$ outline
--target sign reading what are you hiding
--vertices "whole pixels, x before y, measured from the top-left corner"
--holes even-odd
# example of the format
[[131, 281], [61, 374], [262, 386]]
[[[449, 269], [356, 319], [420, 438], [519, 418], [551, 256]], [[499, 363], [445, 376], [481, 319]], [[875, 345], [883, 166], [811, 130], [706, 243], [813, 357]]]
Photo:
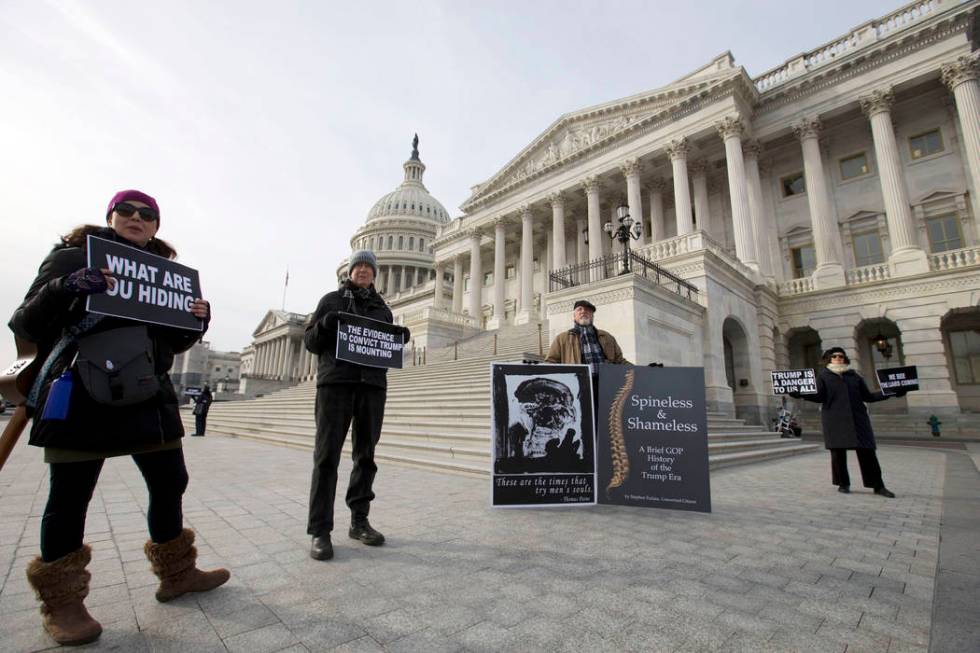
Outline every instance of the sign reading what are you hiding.
[[197, 331], [203, 331], [204, 322], [191, 313], [193, 300], [202, 297], [198, 272], [191, 268], [137, 248], [89, 235], [87, 242], [89, 267], [108, 269], [116, 281], [115, 286], [103, 293], [88, 295], [86, 311], [99, 314]]

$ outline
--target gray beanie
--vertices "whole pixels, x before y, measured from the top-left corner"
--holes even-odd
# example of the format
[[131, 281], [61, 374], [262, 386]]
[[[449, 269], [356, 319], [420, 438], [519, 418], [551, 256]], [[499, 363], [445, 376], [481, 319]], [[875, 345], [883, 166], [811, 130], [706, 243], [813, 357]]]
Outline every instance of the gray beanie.
[[349, 277], [354, 266], [359, 263], [366, 263], [371, 266], [376, 277], [378, 272], [377, 261], [374, 253], [369, 250], [357, 250], [349, 257], [348, 272]]

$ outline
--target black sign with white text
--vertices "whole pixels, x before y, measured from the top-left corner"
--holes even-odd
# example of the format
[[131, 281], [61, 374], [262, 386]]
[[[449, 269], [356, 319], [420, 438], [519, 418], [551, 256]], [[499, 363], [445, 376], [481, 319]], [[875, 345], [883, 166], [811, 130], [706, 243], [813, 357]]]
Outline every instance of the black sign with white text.
[[817, 393], [815, 371], [812, 369], [801, 369], [797, 370], [772, 370], [771, 375], [773, 391], [774, 395], [784, 395], [792, 392], [796, 392], [808, 395]]
[[661, 368], [601, 365], [599, 377], [598, 495], [600, 503], [711, 512], [708, 458], [708, 447], [704, 368]]
[[336, 359], [365, 366], [398, 369], [403, 368], [403, 356], [404, 338], [401, 328], [392, 324], [348, 313], [341, 312], [339, 316]]
[[882, 393], [886, 395], [893, 395], [897, 391], [915, 391], [919, 390], [919, 384], [916, 366], [905, 366], [903, 367], [877, 369], [876, 373]]
[[108, 270], [116, 280], [116, 286], [103, 293], [89, 295], [86, 306], [88, 312], [203, 332], [204, 322], [191, 313], [191, 306], [194, 300], [202, 297], [198, 273], [196, 270], [134, 247], [88, 235], [88, 266]]

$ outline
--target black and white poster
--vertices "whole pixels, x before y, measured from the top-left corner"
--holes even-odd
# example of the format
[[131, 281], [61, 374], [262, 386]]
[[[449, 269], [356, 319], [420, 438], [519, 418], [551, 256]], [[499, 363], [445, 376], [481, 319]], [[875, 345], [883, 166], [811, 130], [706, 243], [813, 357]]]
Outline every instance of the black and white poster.
[[902, 367], [877, 369], [876, 374], [882, 393], [886, 395], [894, 395], [896, 391], [915, 391], [919, 390], [919, 384], [916, 366], [904, 366]]
[[183, 395], [189, 397], [196, 397], [201, 395], [203, 391], [201, 387], [195, 386], [188, 386], [183, 391]]
[[336, 355], [337, 359], [366, 366], [399, 369], [403, 367], [403, 357], [404, 337], [399, 326], [348, 313], [340, 312], [339, 317]]
[[596, 502], [595, 479], [595, 445], [591, 377], [587, 365], [534, 365], [493, 363], [491, 367], [492, 389], [492, 506], [592, 505]]
[[661, 368], [603, 365], [599, 373], [598, 502], [602, 503], [707, 512], [711, 511], [704, 373], [702, 368], [667, 367]]
[[88, 235], [88, 267], [107, 268], [116, 280], [116, 286], [103, 293], [88, 295], [86, 310], [93, 313], [125, 318], [150, 323], [199, 331], [203, 330], [205, 323], [190, 312], [193, 301], [202, 297], [198, 272], [191, 268], [131, 246]]
[[772, 370], [771, 375], [773, 394], [777, 396], [784, 395], [793, 392], [809, 395], [817, 393], [816, 382], [816, 375], [814, 369], [800, 369], [796, 370]]

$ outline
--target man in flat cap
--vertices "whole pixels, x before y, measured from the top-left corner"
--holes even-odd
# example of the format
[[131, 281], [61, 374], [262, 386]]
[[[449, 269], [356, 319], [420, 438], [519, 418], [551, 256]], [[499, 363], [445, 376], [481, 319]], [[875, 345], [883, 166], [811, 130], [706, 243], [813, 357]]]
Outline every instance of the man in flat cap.
[[607, 332], [594, 327], [592, 318], [597, 308], [590, 302], [583, 299], [575, 302], [573, 313], [574, 326], [569, 330], [558, 334], [553, 341], [546, 358], [546, 362], [566, 364], [588, 364], [593, 377], [598, 375], [598, 366], [603, 363], [630, 364], [623, 356], [621, 349], [613, 336]]

